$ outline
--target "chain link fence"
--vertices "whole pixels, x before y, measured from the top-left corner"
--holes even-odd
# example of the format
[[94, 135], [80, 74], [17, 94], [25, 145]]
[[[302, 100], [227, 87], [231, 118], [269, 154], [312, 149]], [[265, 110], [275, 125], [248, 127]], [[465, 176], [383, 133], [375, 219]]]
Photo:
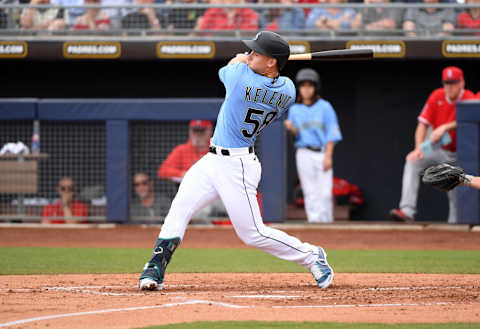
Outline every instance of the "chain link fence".
[[70, 223], [105, 221], [106, 204], [105, 189], [105, 124], [101, 122], [17, 121], [5, 121], [0, 123], [0, 143], [2, 150], [0, 157], [0, 219], [55, 223], [72, 222]]

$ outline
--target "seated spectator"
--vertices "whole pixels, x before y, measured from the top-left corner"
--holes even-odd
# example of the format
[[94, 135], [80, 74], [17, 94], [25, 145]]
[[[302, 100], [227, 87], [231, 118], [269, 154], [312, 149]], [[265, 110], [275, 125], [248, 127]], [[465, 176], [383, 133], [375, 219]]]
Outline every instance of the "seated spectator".
[[[362, 23], [361, 25], [364, 30], [371, 31], [377, 31], [397, 29], [401, 24], [402, 16], [403, 12], [402, 9], [396, 8], [380, 8], [363, 8], [359, 17]], [[364, 4], [389, 3], [391, 0], [365, 0]]]
[[[344, 30], [357, 29], [359, 20], [357, 16], [357, 12], [351, 8], [314, 8], [307, 17], [306, 26], [307, 29], [332, 30]], [[338, 3], [345, 3], [347, 0], [327, 0], [327, 2], [331, 4]]]
[[134, 184], [136, 197], [130, 208], [130, 213], [132, 220], [137, 222], [139, 221], [152, 222], [156, 217], [165, 216], [168, 211], [170, 204], [170, 200], [167, 198], [155, 193], [153, 183], [147, 173], [143, 172], [139, 172], [135, 174], [133, 181]]
[[210, 121], [206, 120], [191, 120], [189, 126], [189, 139], [186, 143], [176, 146], [166, 159], [160, 166], [158, 170], [158, 178], [163, 179], [170, 179], [176, 182], [180, 182], [182, 180], [185, 173], [189, 168], [209, 151], [209, 143], [212, 136], [212, 126]]
[[306, 20], [302, 9], [293, 7], [293, 0], [268, 0], [267, 3], [277, 3], [290, 6], [290, 8], [274, 8], [265, 10], [260, 17], [260, 24], [262, 29], [270, 30], [274, 31], [279, 30], [296, 30], [305, 28], [305, 22]]
[[[210, 8], [206, 10], [201, 22], [199, 30], [258, 30], [259, 26], [259, 15], [253, 10], [249, 8]], [[224, 0], [224, 4], [240, 4], [244, 3], [244, 0]]]
[[[420, 34], [443, 36], [447, 35], [449, 31], [454, 31], [455, 14], [454, 10], [450, 8], [434, 8], [430, 7], [428, 8], [408, 8], [405, 13], [404, 19], [403, 28], [407, 36], [412, 37], [418, 36]], [[423, 2], [427, 4], [430, 3], [438, 3], [438, 0], [424, 0]]]
[[110, 20], [110, 25], [112, 29], [119, 29], [121, 25], [121, 19], [128, 14], [136, 11], [136, 8], [113, 8], [108, 6], [124, 6], [133, 5], [135, 0], [101, 0], [101, 3], [104, 8], [102, 8], [102, 12], [105, 12], [109, 16]]
[[57, 189], [60, 199], [53, 204], [45, 206], [42, 212], [42, 223], [51, 223], [55, 224], [66, 223], [75, 223], [80, 222], [84, 223], [86, 221], [80, 221], [84, 218], [88, 216], [88, 210], [86, 205], [74, 198], [75, 191], [75, 187], [73, 179], [69, 177], [63, 177], [60, 181]]
[[[122, 28], [127, 29], [151, 29], [158, 30], [162, 27], [159, 19], [156, 14], [154, 8], [140, 8], [136, 11], [128, 14], [122, 19], [121, 24]], [[136, 3], [141, 5], [148, 4], [152, 4], [154, 0], [136, 0]]]
[[[297, 0], [297, 3], [302, 4], [311, 4], [313, 5], [318, 4], [326, 1], [324, 0]], [[313, 8], [303, 8], [304, 14], [307, 18], [310, 13], [312, 9]]]
[[[110, 19], [107, 13], [106, 13], [100, 8], [89, 8], [84, 15], [77, 18], [74, 23], [73, 28], [75, 30], [106, 30], [110, 29]], [[100, 4], [101, 0], [84, 0], [84, 5], [96, 5]]]
[[185, 5], [186, 8], [176, 8], [168, 10], [168, 18], [167, 29], [171, 30], [174, 29], [188, 29], [192, 30], [200, 28], [201, 18], [204, 14], [206, 10], [205, 8], [189, 8], [188, 6], [192, 4], [196, 4], [199, 2], [196, 0], [181, 0], [181, 3]]
[[[457, 21], [457, 26], [461, 29], [480, 29], [480, 8], [468, 8], [467, 10], [459, 14]], [[471, 4], [479, 3], [480, 1], [480, 0], [466, 0], [467, 4], [473, 3]], [[476, 33], [474, 34], [476, 35], [480, 35], [480, 31]]]
[[86, 12], [86, 9], [81, 7], [70, 7], [73, 6], [82, 6], [83, 4], [83, 0], [52, 0], [52, 5], [63, 6], [65, 11], [65, 22], [67, 26], [71, 26], [75, 20]]
[[[2, 9], [0, 9], [0, 29], [4, 29], [8, 27], [8, 16], [6, 10]], [[14, 1], [12, 0], [0, 0], [0, 5], [5, 5], [10, 4]]]
[[[22, 11], [20, 19], [20, 24], [21, 28], [25, 29], [36, 30], [61, 30], [66, 28], [65, 20], [63, 18], [63, 10], [56, 8], [43, 8], [39, 9], [35, 8], [27, 8]], [[48, 5], [52, 4], [50, 0], [33, 0], [29, 3], [32, 5]]]

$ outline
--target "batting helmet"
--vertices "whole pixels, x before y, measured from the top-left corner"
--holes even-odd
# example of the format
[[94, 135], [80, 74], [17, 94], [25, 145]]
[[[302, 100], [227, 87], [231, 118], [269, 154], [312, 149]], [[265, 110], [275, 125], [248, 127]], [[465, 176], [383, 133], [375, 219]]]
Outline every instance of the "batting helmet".
[[317, 91], [319, 94], [321, 85], [320, 78], [318, 74], [315, 70], [309, 68], [305, 68], [297, 72], [296, 79], [297, 87], [301, 83], [305, 81], [310, 81], [314, 83]]
[[241, 40], [248, 48], [266, 56], [274, 58], [277, 60], [278, 69], [280, 70], [284, 67], [287, 62], [290, 55], [290, 48], [288, 42], [284, 40], [281, 36], [273, 32], [269, 31], [262, 31], [257, 34], [253, 40]]

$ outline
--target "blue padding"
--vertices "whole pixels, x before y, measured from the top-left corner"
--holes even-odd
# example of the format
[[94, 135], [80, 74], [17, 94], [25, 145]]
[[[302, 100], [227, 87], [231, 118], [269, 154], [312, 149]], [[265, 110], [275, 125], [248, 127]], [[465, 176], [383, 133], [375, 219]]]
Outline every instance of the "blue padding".
[[287, 170], [286, 166], [285, 143], [285, 130], [282, 120], [277, 120], [264, 130], [261, 137], [261, 147], [262, 177], [262, 191], [263, 213], [264, 221], [271, 222], [285, 221], [286, 211], [286, 174]]
[[[456, 113], [457, 119], [457, 163], [468, 173], [476, 176], [480, 176], [480, 103], [462, 103], [457, 105]], [[467, 224], [479, 224], [480, 212], [480, 191], [469, 187], [458, 187], [457, 191], [458, 223]]]
[[71, 100], [65, 99], [46, 99], [39, 102], [39, 119], [44, 120], [66, 120], [70, 121], [75, 120], [117, 120], [121, 119], [126, 120], [190, 120], [194, 117], [195, 119], [216, 120], [223, 99], [96, 99], [92, 100], [76, 99]]
[[106, 183], [107, 205], [107, 218], [109, 221], [124, 222], [128, 220], [129, 216], [129, 151], [129, 123], [125, 120], [108, 120], [106, 123]]
[[0, 120], [31, 120], [35, 119], [36, 113], [37, 103], [37, 99], [32, 98], [18, 99], [12, 99], [6, 98], [0, 100]]
[[479, 122], [480, 120], [480, 115], [479, 111], [480, 107], [480, 100], [470, 100], [457, 104], [456, 107], [456, 120], [459, 121], [471, 121], [469, 122], [475, 121]]

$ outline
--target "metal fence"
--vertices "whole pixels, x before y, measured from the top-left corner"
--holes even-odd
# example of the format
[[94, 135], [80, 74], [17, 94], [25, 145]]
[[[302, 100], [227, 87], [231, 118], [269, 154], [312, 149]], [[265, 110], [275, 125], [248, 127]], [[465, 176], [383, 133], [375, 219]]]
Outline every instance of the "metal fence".
[[350, 38], [362, 37], [439, 38], [450, 36], [477, 38], [480, 34], [480, 4], [468, 1], [464, 4], [456, 3], [390, 3], [386, 0], [381, 2], [305, 4], [290, 0], [239, 4], [233, 1], [220, 3], [216, 1], [206, 2], [183, 2], [144, 4], [136, 4], [126, 0], [118, 1], [103, 1], [99, 4], [94, 2], [79, 0], [77, 5], [73, 6], [19, 4], [9, 0], [4, 0], [0, 5], [0, 35], [51, 37], [56, 36], [91, 36], [107, 38], [112, 36], [133, 37], [177, 38], [182, 37], [206, 39], [246, 37], [264, 29], [273, 30], [290, 37], [317, 38], [346, 36]]
[[0, 156], [0, 219], [8, 220], [41, 221], [50, 223], [100, 221], [105, 220], [106, 201], [105, 192], [105, 122], [90, 122], [86, 123], [76, 122], [30, 121], [1, 121], [0, 126], [0, 144], [2, 148]]

